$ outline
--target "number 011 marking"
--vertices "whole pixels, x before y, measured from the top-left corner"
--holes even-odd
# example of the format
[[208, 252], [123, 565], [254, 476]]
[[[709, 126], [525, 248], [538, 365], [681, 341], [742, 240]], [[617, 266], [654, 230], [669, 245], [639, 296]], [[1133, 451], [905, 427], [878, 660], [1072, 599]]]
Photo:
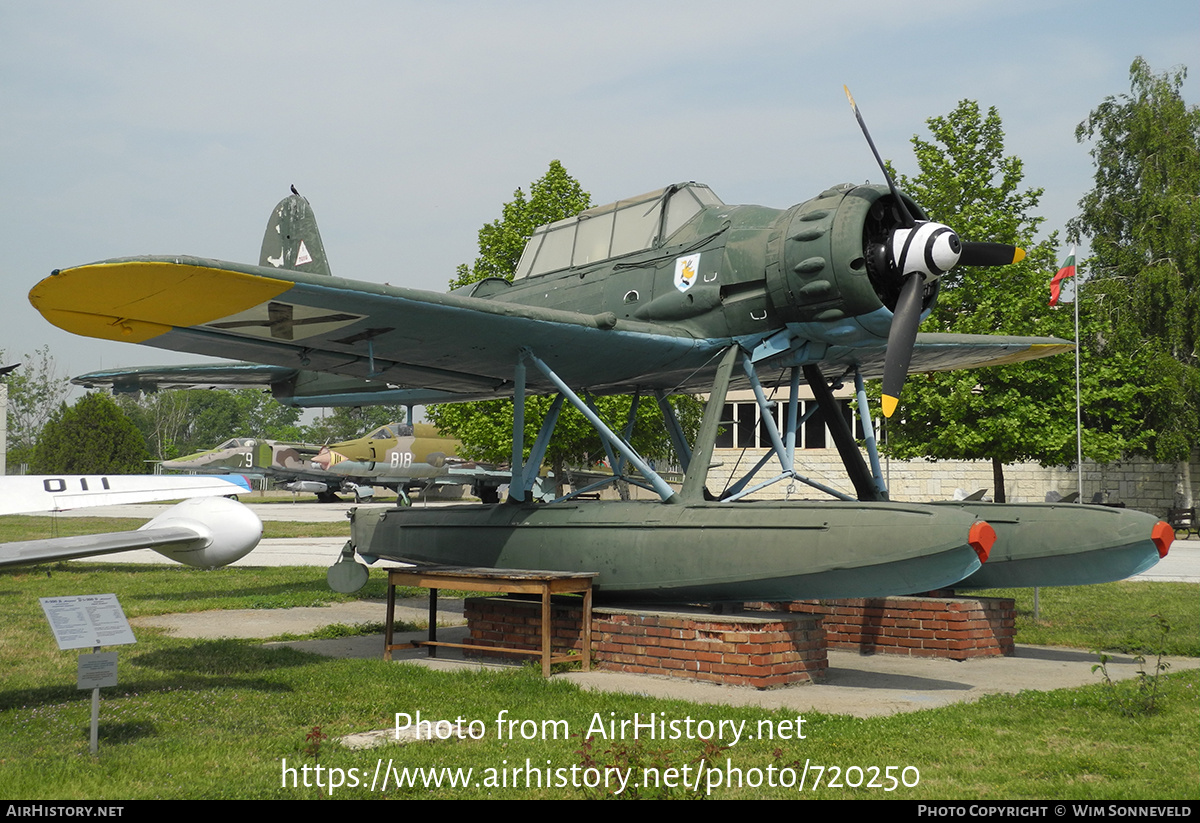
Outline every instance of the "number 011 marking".
[[[44, 490], [51, 493], [65, 492], [67, 489], [67, 481], [62, 478], [45, 478], [43, 481]], [[82, 491], [89, 491], [88, 478], [82, 477], [78, 478]], [[107, 477], [99, 478], [103, 490], [109, 490], [110, 488]]]

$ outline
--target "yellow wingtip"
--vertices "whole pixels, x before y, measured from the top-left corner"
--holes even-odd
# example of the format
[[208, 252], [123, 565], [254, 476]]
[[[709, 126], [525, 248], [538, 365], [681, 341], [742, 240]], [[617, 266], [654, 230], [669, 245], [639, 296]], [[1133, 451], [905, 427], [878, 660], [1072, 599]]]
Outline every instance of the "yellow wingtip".
[[275, 298], [292, 287], [292, 283], [268, 277], [196, 264], [146, 259], [103, 262], [61, 270], [35, 285], [29, 293], [29, 301], [50, 323], [75, 334], [103, 339], [140, 343], [176, 328], [188, 328], [233, 315]]

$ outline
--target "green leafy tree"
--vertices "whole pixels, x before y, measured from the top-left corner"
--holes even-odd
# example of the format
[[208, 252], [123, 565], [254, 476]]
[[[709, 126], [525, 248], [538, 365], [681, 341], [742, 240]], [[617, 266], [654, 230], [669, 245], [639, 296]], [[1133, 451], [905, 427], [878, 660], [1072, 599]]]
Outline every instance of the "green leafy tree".
[[1193, 501], [1188, 459], [1200, 438], [1200, 184], [1200, 107], [1187, 105], [1181, 94], [1186, 68], [1155, 75], [1143, 58], [1137, 57], [1130, 68], [1130, 93], [1107, 97], [1076, 130], [1077, 141], [1095, 141], [1091, 152], [1096, 168], [1093, 189], [1080, 201], [1081, 215], [1070, 224], [1071, 238], [1090, 237], [1089, 279], [1081, 292], [1094, 317], [1087, 343], [1091, 352], [1109, 362], [1124, 362], [1145, 387], [1127, 431], [1128, 451], [1177, 464], [1177, 505], [1190, 506]]
[[[518, 188], [513, 200], [502, 206], [502, 216], [479, 231], [479, 256], [471, 266], [461, 264], [450, 287], [459, 288], [489, 277], [512, 278], [529, 237], [538, 226], [570, 217], [591, 206], [589, 195], [557, 160], [551, 162], [545, 175], [531, 185], [529, 198]], [[504, 464], [511, 460], [513, 404], [508, 399], [471, 403], [430, 405], [424, 413], [443, 433], [461, 440], [467, 457]], [[602, 442], [589, 423], [574, 408], [563, 406], [546, 456], [561, 483], [566, 465], [584, 467], [605, 458]], [[631, 445], [650, 460], [669, 460], [670, 446], [661, 414], [652, 398], [642, 398]], [[594, 400], [600, 416], [610, 427], [620, 432], [625, 427], [631, 400], [627, 397], [601, 397]], [[526, 397], [525, 428], [526, 455], [550, 407], [551, 397]], [[691, 397], [672, 398], [687, 432], [693, 433], [698, 427], [701, 406]]]
[[402, 423], [406, 421], [406, 410], [404, 406], [391, 405], [348, 407], [336, 407], [327, 414], [302, 429], [302, 439], [306, 442], [323, 444], [348, 440], [360, 437], [381, 426], [393, 423]]
[[[512, 455], [512, 402], [507, 399], [481, 402], [430, 406], [426, 410], [427, 417], [443, 432], [450, 432], [463, 442], [466, 457], [487, 462], [508, 463]], [[560, 476], [564, 466], [584, 467], [607, 458], [601, 440], [590, 423], [571, 407], [563, 406], [546, 457]], [[653, 397], [643, 396], [639, 403], [631, 444], [644, 458], [654, 461], [670, 461], [673, 454], [661, 414]], [[626, 396], [594, 398], [597, 410], [608, 426], [615, 431], [624, 431], [632, 398]], [[551, 404], [551, 396], [526, 397], [525, 416], [525, 450], [526, 457]], [[685, 432], [693, 435], [698, 429], [703, 407], [690, 396], [674, 396], [670, 400]]]
[[[1047, 280], [1055, 265], [1057, 236], [1034, 244], [1035, 233], [1043, 219], [1033, 215], [1042, 194], [1041, 188], [1023, 188], [1023, 163], [1017, 156], [1005, 156], [1002, 121], [994, 107], [983, 113], [976, 101], [963, 100], [949, 116], [928, 119], [932, 140], [912, 138], [920, 173], [911, 179], [900, 175], [899, 183], [935, 220], [951, 226], [966, 240], [1011, 243], [1027, 249], [1027, 258], [1019, 264], [998, 268], [959, 267], [943, 277], [939, 301], [921, 328], [925, 332], [996, 334], [1073, 337], [1069, 315], [1048, 308]], [[1061, 356], [1047, 360], [927, 375], [911, 375], [904, 388], [900, 419], [890, 421], [886, 449], [896, 457], [992, 461], [996, 501], [1006, 500], [1002, 466], [1015, 461], [1036, 460], [1045, 465], [1070, 465], [1075, 459], [1073, 364], [1071, 357]]]
[[527, 241], [538, 226], [576, 215], [591, 206], [590, 195], [567, 172], [559, 160], [552, 160], [545, 175], [531, 185], [529, 198], [519, 187], [514, 193], [514, 199], [503, 206], [500, 218], [482, 227], [478, 235], [479, 255], [471, 266], [460, 264], [450, 285], [451, 289], [467, 286], [487, 277], [501, 277], [511, 281]]
[[279, 403], [268, 391], [247, 389], [231, 393], [238, 404], [245, 429], [251, 433], [244, 436], [286, 441], [293, 441], [299, 439], [302, 431], [299, 421], [302, 413], [301, 409]]
[[289, 441], [298, 439], [302, 431], [298, 425], [300, 410], [280, 404], [267, 393], [252, 389], [237, 390], [171, 390], [135, 397], [123, 394], [117, 402], [143, 435], [148, 448], [160, 461], [210, 448], [232, 437], [254, 437]]
[[[59, 375], [56, 363], [45, 345], [26, 354], [20, 360], [21, 365], [2, 379], [8, 384], [7, 436], [8, 446], [7, 464], [11, 466], [30, 462], [41, 431], [50, 417], [67, 396], [70, 386], [67, 379]], [[9, 365], [8, 358], [0, 351], [0, 364]]]
[[37, 442], [32, 463], [33, 472], [41, 474], [131, 474], [144, 473], [150, 456], [140, 432], [108, 394], [93, 391], [69, 407], [63, 402], [44, 427]]

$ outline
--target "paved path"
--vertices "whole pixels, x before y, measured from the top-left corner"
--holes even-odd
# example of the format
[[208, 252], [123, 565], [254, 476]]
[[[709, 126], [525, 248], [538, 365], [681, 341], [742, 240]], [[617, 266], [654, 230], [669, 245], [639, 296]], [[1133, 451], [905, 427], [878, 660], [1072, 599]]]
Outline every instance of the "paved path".
[[[1074, 687], [1101, 682], [1091, 668], [1099, 660], [1093, 652], [1055, 647], [1018, 646], [1014, 657], [969, 660], [964, 662], [829, 650], [826, 681], [766, 691], [698, 683], [672, 678], [605, 672], [573, 672], [557, 675], [589, 690], [626, 693], [704, 703], [849, 714], [862, 717], [887, 715], [974, 701], [989, 694]], [[284, 610], [248, 610], [171, 615], [134, 619], [133, 626], [161, 626], [177, 636], [193, 638], [241, 637], [266, 638], [289, 632], [302, 635], [330, 623], [383, 623], [386, 611], [384, 603], [363, 601], [326, 608], [303, 608]], [[337, 658], [382, 659], [383, 634], [271, 644]], [[429, 659], [423, 650], [394, 651], [393, 660], [441, 670], [503, 668], [514, 663], [464, 661], [460, 650], [442, 648], [437, 659]], [[428, 600], [416, 598], [397, 603], [397, 615], [406, 620], [422, 621], [427, 617]], [[1139, 666], [1129, 655], [1116, 655], [1107, 667], [1114, 680], [1135, 677]], [[461, 622], [461, 602], [439, 597], [439, 624]], [[1170, 658], [1172, 672], [1200, 668], [1200, 658]], [[466, 627], [439, 628], [439, 639], [462, 643]], [[425, 639], [425, 631], [397, 635], [397, 642]]]

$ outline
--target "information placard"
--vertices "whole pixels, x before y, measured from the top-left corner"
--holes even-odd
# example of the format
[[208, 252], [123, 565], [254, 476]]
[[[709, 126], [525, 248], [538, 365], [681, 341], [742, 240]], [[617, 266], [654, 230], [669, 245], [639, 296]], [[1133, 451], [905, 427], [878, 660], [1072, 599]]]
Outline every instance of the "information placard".
[[77, 688], [84, 690], [97, 688], [112, 687], [118, 685], [117, 674], [118, 656], [117, 652], [103, 652], [105, 653], [85, 654], [79, 656], [77, 671]]
[[98, 594], [58, 597], [38, 598], [54, 634], [60, 650], [134, 644], [136, 640], [115, 594]]

